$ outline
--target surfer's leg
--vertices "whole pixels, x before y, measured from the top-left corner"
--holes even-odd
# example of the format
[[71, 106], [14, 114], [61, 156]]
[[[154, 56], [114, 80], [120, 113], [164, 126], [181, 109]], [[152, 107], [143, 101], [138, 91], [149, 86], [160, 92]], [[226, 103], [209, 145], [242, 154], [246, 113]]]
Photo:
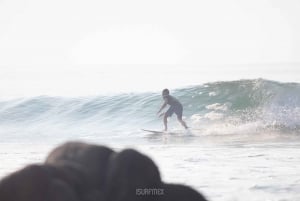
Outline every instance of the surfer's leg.
[[188, 129], [188, 126], [187, 126], [185, 121], [182, 120], [183, 109], [182, 106], [177, 108], [176, 108], [175, 112], [177, 116], [177, 119], [185, 129]]
[[167, 129], [167, 120], [168, 116], [165, 112], [164, 118], [164, 122], [163, 120], [164, 124], [164, 131], [167, 131], [168, 127]]
[[178, 119], [178, 120], [185, 129], [188, 129], [188, 125], [187, 127], [186, 122], [181, 119]]
[[167, 121], [168, 117], [171, 117], [174, 112], [174, 108], [172, 107], [171, 107], [165, 112], [164, 117], [164, 128], [165, 126], [164, 130], [167, 131], [168, 127], [167, 126]]
[[185, 129], [188, 129], [188, 126], [187, 126], [185, 121], [182, 120], [182, 116], [177, 115], [177, 118], [178, 120]]

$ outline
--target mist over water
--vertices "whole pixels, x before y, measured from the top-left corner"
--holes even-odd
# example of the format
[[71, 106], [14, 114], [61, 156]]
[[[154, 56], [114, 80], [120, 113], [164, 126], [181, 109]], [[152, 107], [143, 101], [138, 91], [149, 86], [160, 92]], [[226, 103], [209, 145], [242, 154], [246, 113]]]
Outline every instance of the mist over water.
[[172, 90], [186, 88], [190, 86], [199, 86], [208, 83], [246, 79], [256, 79], [260, 78], [282, 82], [295, 82], [300, 83], [300, 71], [299, 64], [287, 63], [278, 64], [263, 64], [233, 65], [98, 65], [64, 66], [55, 65], [43, 66], [20, 66], [1, 69], [0, 78], [0, 100], [39, 96], [47, 96], [56, 97], [54, 96], [69, 97], [90, 96], [94, 97], [102, 95], [114, 95], [122, 93], [139, 93], [152, 92], [159, 93], [164, 88], [168, 88]]

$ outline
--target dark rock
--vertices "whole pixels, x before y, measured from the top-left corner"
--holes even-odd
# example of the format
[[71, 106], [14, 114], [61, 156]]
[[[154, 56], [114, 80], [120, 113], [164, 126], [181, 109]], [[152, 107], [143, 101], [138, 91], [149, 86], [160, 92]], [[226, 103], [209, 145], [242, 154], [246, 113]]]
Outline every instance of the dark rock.
[[132, 149], [127, 149], [117, 153], [107, 147], [94, 145], [78, 142], [69, 142], [54, 149], [47, 158], [45, 164], [41, 165], [31, 165], [4, 178], [0, 182], [0, 200], [3, 201], [180, 201], [184, 200], [191, 201], [206, 201], [202, 195], [188, 186], [173, 184], [164, 184], [161, 180], [158, 168], [150, 158]]
[[109, 201], [120, 201], [151, 200], [155, 200], [159, 197], [151, 195], [146, 195], [142, 194], [143, 189], [156, 189], [161, 187], [162, 185], [158, 168], [151, 159], [144, 155], [132, 149], [128, 149], [118, 153], [113, 154], [109, 162], [109, 168], [107, 174], [107, 183], [106, 187], [107, 199]]
[[70, 186], [64, 181], [58, 178], [55, 172], [57, 172], [52, 167], [39, 165], [32, 165], [14, 173], [3, 179], [0, 183], [0, 200], [3, 201], [79, 201], [78, 196], [72, 187]]
[[164, 188], [163, 195], [163, 201], [180, 201], [184, 200], [191, 201], [206, 201], [206, 199], [199, 193], [193, 189], [189, 187], [184, 185], [172, 184], [164, 184], [163, 190]]
[[100, 189], [104, 188], [108, 161], [110, 156], [114, 151], [104, 146], [93, 145], [79, 142], [68, 142], [56, 148], [51, 152], [47, 158], [45, 163], [57, 166], [64, 166], [69, 165], [67, 166], [75, 167], [86, 173], [87, 177], [86, 185]]

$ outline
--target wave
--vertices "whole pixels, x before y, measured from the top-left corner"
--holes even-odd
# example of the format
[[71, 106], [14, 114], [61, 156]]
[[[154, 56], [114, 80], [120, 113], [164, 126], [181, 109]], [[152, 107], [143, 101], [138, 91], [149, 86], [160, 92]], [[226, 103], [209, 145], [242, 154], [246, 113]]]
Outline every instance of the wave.
[[[241, 132], [253, 132], [258, 129], [270, 129], [288, 132], [298, 132], [300, 127], [300, 84], [296, 83], [283, 83], [261, 79], [256, 79], [252, 80], [244, 80], [208, 83], [202, 85], [194, 86], [171, 90], [171, 94], [178, 98], [184, 106], [184, 115], [187, 122], [194, 127], [201, 128], [208, 132], [224, 133]], [[41, 96], [30, 98], [23, 98], [7, 101], [0, 101], [0, 126], [20, 125], [24, 126], [49, 125], [78, 125], [82, 126], [89, 125], [106, 127], [121, 128], [125, 127], [138, 128], [149, 126], [161, 126], [161, 121], [156, 117], [156, 113], [162, 103], [162, 101], [160, 93], [132, 93], [109, 96], [83, 97], [70, 98]]]

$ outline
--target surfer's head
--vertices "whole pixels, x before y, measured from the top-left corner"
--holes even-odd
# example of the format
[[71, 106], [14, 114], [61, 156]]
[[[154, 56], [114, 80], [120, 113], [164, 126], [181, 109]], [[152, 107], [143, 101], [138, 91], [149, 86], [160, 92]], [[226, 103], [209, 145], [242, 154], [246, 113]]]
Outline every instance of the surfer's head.
[[162, 96], [165, 97], [163, 96], [168, 96], [169, 94], [169, 90], [168, 89], [164, 89], [162, 92]]

